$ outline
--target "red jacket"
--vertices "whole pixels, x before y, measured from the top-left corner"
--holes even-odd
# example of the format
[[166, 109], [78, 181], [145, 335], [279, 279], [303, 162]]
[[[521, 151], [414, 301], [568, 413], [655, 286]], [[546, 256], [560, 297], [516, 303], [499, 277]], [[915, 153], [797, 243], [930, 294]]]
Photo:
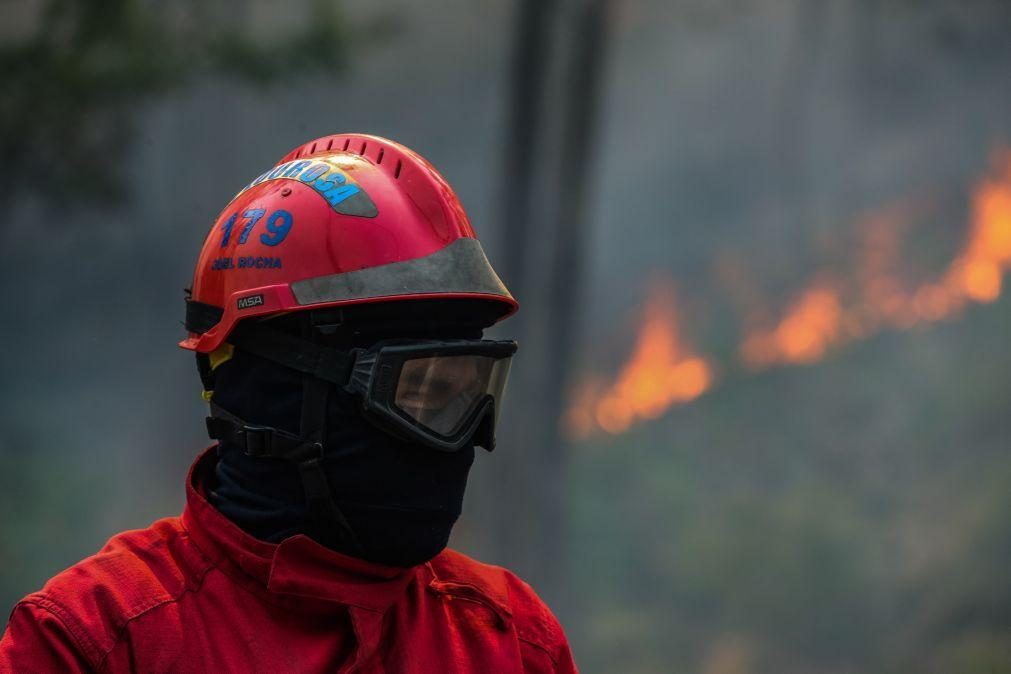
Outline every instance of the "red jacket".
[[482, 564], [448, 549], [430, 562], [407, 570], [370, 563], [333, 552], [300, 534], [275, 545], [248, 536], [209, 504], [202, 492], [217, 458], [209, 451], [195, 462], [187, 482], [187, 503], [182, 516], [160, 520], [148, 528], [116, 535], [100, 552], [52, 578], [42, 590], [16, 604], [0, 645], [0, 671], [21, 674], [67, 672], [239, 672], [246, 673], [321, 672], [368, 674], [477, 672], [482, 674], [576, 672], [566, 638], [556, 619], [529, 586], [505, 569]]

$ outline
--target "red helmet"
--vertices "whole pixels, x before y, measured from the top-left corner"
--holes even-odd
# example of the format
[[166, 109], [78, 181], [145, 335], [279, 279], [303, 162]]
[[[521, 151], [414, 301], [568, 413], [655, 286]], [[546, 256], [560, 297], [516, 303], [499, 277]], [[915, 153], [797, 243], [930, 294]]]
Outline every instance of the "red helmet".
[[268, 314], [392, 300], [463, 298], [485, 300], [502, 308], [498, 321], [515, 312], [519, 306], [489, 264], [457, 196], [442, 176], [422, 156], [390, 140], [370, 135], [344, 134], [319, 138], [294, 150], [241, 190], [221, 213], [204, 242], [195, 271], [186, 322], [190, 335], [179, 346], [206, 354], [220, 346], [240, 319]]

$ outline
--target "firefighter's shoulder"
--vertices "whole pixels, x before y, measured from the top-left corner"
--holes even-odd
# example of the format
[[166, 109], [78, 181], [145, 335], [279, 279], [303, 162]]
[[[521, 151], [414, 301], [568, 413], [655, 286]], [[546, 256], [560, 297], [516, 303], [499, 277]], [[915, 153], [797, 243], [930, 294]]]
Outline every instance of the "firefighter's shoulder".
[[554, 662], [571, 659], [567, 639], [559, 622], [550, 609], [531, 586], [511, 571], [505, 568], [480, 562], [452, 549], [446, 549], [428, 564], [436, 577], [436, 588], [469, 595], [469, 599], [482, 600], [492, 606], [512, 624], [520, 642], [544, 652]]
[[147, 528], [122, 532], [112, 537], [100, 551], [52, 577], [41, 590], [25, 597], [15, 608], [26, 607], [54, 616], [62, 623], [85, 657], [97, 668], [122, 637], [128, 624], [148, 612], [176, 601], [186, 592], [195, 588], [211, 564], [189, 540], [178, 519], [173, 517], [157, 521]]

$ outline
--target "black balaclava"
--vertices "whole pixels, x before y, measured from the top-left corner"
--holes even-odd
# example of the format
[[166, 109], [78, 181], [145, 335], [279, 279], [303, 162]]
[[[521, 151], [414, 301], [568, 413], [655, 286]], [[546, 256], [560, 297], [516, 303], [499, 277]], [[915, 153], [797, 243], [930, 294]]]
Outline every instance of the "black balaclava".
[[[296, 464], [283, 459], [249, 456], [227, 440], [219, 443], [215, 482], [209, 491], [210, 503], [246, 532], [264, 541], [277, 542], [296, 534], [304, 534], [337, 551], [374, 562], [406, 568], [430, 560], [446, 547], [452, 527], [461, 513], [467, 477], [476, 452], [472, 443], [455, 452], [441, 452], [393, 436], [369, 423], [361, 414], [359, 400], [331, 385], [327, 408], [327, 425], [323, 466], [334, 501], [355, 534], [356, 543], [337, 537], [310, 514]], [[301, 413], [302, 374], [236, 348], [234, 355], [215, 370], [213, 400], [217, 405], [248, 422], [298, 433]], [[340, 347], [363, 346], [390, 337], [481, 339], [479, 326], [385, 322], [372, 331], [359, 331], [331, 341]]]

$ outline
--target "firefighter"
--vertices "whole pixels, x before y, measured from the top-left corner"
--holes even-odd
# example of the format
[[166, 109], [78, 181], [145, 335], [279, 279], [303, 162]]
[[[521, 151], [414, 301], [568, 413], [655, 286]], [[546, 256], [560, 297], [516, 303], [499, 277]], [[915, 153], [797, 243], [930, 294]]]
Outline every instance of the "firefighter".
[[489, 264], [458, 199], [441, 175], [419, 155], [392, 141], [367, 135], [335, 135], [304, 144], [241, 190], [221, 213], [202, 246], [186, 308], [187, 337], [179, 346], [194, 352], [209, 409], [207, 431], [216, 442], [195, 461], [187, 478], [184, 513], [113, 537], [99, 553], [67, 569], [15, 606], [0, 646], [0, 672], [213, 672], [498, 673], [576, 671], [564, 633], [551, 612], [529, 586], [505, 569], [483, 564], [445, 547], [458, 515], [476, 448], [494, 449], [496, 420], [516, 342], [482, 339], [484, 330], [517, 310], [517, 304]]

